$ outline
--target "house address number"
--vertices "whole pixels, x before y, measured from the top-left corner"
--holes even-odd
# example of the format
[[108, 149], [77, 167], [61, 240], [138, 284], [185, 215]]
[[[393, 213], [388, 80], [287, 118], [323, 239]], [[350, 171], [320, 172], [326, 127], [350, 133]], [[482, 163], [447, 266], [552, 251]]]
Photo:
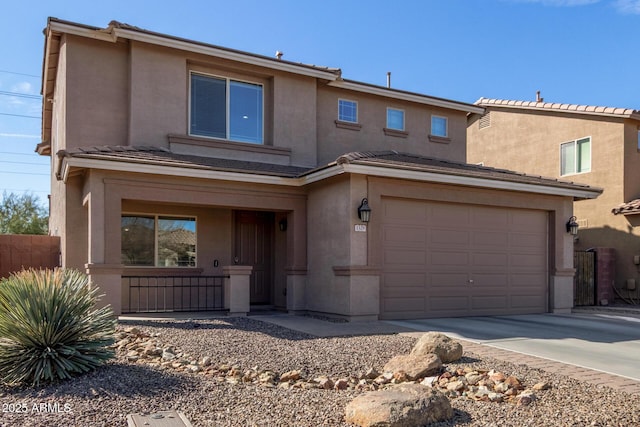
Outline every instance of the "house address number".
[[367, 226], [364, 224], [356, 224], [355, 227], [355, 231], [358, 232], [366, 232], [367, 230]]

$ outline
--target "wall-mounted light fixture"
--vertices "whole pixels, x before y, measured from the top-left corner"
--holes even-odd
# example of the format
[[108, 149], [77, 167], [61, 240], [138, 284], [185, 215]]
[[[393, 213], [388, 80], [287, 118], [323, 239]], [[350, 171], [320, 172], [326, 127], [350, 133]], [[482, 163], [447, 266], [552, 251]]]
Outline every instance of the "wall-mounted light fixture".
[[579, 225], [576, 220], [577, 220], [576, 216], [571, 216], [569, 220], [566, 224], [566, 231], [573, 236], [577, 236], [578, 232]]
[[287, 219], [281, 219], [278, 224], [279, 224], [279, 230], [283, 232], [287, 230]]
[[363, 222], [367, 223], [370, 221], [371, 209], [368, 204], [368, 200], [367, 198], [363, 198], [360, 205], [357, 210], [359, 219]]

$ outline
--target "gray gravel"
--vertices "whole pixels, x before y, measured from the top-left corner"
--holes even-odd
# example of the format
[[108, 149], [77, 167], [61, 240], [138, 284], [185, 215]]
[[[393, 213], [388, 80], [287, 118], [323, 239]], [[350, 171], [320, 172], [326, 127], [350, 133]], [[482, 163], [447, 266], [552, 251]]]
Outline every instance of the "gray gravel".
[[[0, 426], [126, 426], [126, 414], [143, 413], [174, 409], [182, 411], [195, 426], [346, 426], [343, 415], [345, 404], [362, 392], [312, 389], [270, 389], [251, 384], [226, 384], [198, 375], [158, 369], [119, 357], [101, 369], [79, 378], [42, 388], [1, 388]], [[321, 339], [248, 318], [231, 318], [193, 322], [136, 322], [136, 326], [149, 333], [158, 333], [160, 339], [195, 358], [210, 356], [214, 362], [238, 365], [243, 369], [269, 369], [280, 373], [299, 368], [307, 377], [326, 375], [334, 378], [362, 373], [369, 367], [380, 369], [392, 356], [409, 352], [415, 340], [408, 337], [393, 335]], [[463, 359], [447, 366], [451, 369], [467, 366], [498, 370], [517, 377], [527, 386], [546, 380], [552, 384], [551, 390], [537, 392], [537, 400], [529, 406], [517, 407], [511, 404], [479, 402], [461, 399], [452, 400], [455, 418], [438, 426], [640, 426], [638, 397], [604, 387], [595, 386], [521, 365], [515, 365], [465, 352]], [[23, 413], [16, 413], [16, 408], [23, 409]]]

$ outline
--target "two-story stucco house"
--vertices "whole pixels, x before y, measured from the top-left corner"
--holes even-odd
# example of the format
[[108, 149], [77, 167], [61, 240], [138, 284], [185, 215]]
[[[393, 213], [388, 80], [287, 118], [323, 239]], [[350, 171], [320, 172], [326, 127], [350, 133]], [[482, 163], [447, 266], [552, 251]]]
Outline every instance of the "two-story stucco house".
[[[86, 270], [118, 313], [142, 310], [182, 310], [210, 308], [210, 300], [223, 300], [218, 307], [240, 314], [260, 305], [295, 312], [317, 312], [352, 319], [407, 318], [566, 311], [572, 307], [572, 237], [564, 230], [575, 200], [599, 196], [597, 188], [466, 164], [466, 115], [483, 113], [480, 106], [343, 79], [340, 69], [311, 66], [178, 38], [115, 22], [102, 29], [50, 18], [45, 33], [42, 140], [37, 152], [51, 156], [52, 175], [50, 232], [61, 237], [62, 266]], [[208, 280], [227, 275], [224, 287], [209, 289]]]
[[[637, 287], [634, 282], [639, 280], [640, 248], [640, 219], [636, 201], [640, 196], [640, 110], [553, 103], [539, 99], [535, 101], [514, 101], [482, 98], [475, 104], [486, 109], [484, 114], [473, 113], [469, 116], [468, 135], [468, 161], [498, 168], [511, 168], [528, 173], [578, 182], [603, 188], [603, 194], [596, 199], [577, 201], [574, 205], [574, 213], [580, 226], [575, 247], [579, 250], [602, 247], [615, 249], [615, 284], [619, 296], [638, 298]], [[597, 285], [607, 287], [609, 282]]]

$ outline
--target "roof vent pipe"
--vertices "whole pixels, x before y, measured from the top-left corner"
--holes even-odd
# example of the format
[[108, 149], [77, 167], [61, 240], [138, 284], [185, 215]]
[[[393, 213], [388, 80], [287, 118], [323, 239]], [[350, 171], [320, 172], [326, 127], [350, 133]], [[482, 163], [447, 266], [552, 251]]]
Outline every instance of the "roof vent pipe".
[[283, 55], [283, 52], [282, 52], [278, 50], [279, 51], [276, 51], [275, 55], [278, 60], [281, 60]]
[[387, 72], [387, 88], [391, 88], [391, 72]]
[[543, 102], [544, 102], [544, 98], [541, 98], [541, 93], [542, 92], [538, 91], [536, 93], [536, 102], [540, 103]]

